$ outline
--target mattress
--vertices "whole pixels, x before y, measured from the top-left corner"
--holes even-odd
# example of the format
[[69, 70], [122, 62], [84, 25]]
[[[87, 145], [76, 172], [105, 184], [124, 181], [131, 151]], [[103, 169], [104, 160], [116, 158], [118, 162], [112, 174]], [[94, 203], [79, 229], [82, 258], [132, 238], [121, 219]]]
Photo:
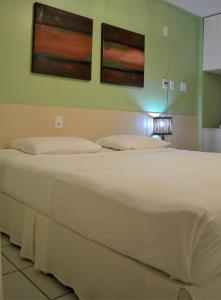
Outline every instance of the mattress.
[[69, 155], [45, 155], [33, 156], [14, 150], [0, 150], [0, 184], [1, 190], [66, 227], [85, 237], [124, 255], [156, 268], [185, 283], [202, 284], [212, 280], [221, 270], [221, 175], [221, 155], [177, 150], [173, 149], [160, 149], [145, 151], [102, 152], [93, 154]]

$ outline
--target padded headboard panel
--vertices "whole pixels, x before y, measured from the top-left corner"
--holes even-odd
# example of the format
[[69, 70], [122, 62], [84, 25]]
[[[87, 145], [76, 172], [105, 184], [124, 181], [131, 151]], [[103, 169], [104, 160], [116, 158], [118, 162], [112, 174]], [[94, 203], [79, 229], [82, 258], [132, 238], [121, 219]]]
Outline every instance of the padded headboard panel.
[[[138, 112], [117, 111], [93, 109], [84, 109], [68, 107], [59, 107], [7, 104], [0, 104], [0, 147], [3, 148], [8, 146], [9, 141], [18, 138], [30, 136], [78, 136], [94, 140], [103, 136], [115, 134], [132, 134], [151, 135], [151, 119], [146, 113]], [[196, 149], [197, 145], [197, 118], [193, 116], [185, 116], [173, 115], [173, 131], [172, 142], [174, 146], [189, 149]], [[55, 115], [63, 115], [64, 123], [64, 129], [55, 129]]]
[[[16, 138], [31, 136], [69, 136], [73, 135], [83, 137], [94, 140], [102, 136], [114, 134], [147, 134], [146, 126], [148, 118], [146, 114], [137, 112], [112, 111], [108, 110], [83, 109], [68, 107], [55, 107], [23, 105], [6, 105], [2, 104], [0, 107], [0, 147], [3, 147], [7, 146], [9, 141]], [[64, 120], [64, 125], [63, 129], [55, 129], [55, 115], [62, 115]]]

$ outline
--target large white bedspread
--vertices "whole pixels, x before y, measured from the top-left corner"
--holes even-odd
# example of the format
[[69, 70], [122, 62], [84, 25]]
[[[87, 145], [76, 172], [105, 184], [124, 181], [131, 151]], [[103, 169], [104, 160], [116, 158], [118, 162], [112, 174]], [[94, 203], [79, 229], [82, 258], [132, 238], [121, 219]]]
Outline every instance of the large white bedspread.
[[83, 236], [106, 246], [120, 253], [136, 259], [141, 262], [155, 267], [184, 282], [198, 284], [205, 283], [221, 272], [221, 154], [214, 154], [166, 149], [159, 150], [114, 152], [103, 152], [94, 154], [68, 155], [42, 155], [36, 156], [25, 154], [15, 150], [0, 150], [0, 190], [14, 197], [33, 208]]

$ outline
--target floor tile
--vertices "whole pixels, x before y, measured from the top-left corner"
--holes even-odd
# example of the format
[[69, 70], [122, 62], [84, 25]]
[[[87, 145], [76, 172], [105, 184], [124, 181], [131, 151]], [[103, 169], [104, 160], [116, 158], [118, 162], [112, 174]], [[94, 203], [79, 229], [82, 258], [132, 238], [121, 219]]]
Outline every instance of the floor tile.
[[20, 248], [13, 245], [11, 245], [7, 247], [3, 247], [1, 250], [4, 255], [19, 269], [23, 269], [27, 267], [32, 266], [33, 264], [31, 261], [21, 258], [20, 254], [19, 256]]
[[78, 299], [75, 295], [74, 293], [70, 293], [68, 294], [67, 294], [59, 298], [56, 298], [56, 300], [78, 300]]
[[49, 299], [41, 293], [34, 285], [32, 285], [30, 281], [18, 271], [13, 273], [9, 274], [3, 276], [3, 284], [4, 296], [4, 300], [44, 300]]
[[44, 274], [44, 273], [37, 270], [32, 267], [30, 268], [28, 268], [22, 271], [27, 277], [44, 292], [48, 297], [52, 299], [61, 296], [70, 291], [71, 291], [71, 289], [64, 286], [56, 280], [56, 278], [51, 275]]
[[10, 245], [10, 241], [9, 236], [5, 235], [6, 234], [1, 233], [1, 247], [7, 246]]
[[14, 272], [12, 271], [17, 271], [17, 270], [6, 258], [2, 255], [1, 254], [2, 264], [2, 273], [3, 275], [9, 273]]

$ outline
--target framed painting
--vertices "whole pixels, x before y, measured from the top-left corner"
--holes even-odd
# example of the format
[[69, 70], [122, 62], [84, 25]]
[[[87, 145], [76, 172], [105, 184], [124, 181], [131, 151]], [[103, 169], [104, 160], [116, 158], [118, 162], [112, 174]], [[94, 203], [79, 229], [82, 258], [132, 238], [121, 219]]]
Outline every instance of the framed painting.
[[92, 45], [93, 20], [82, 16], [45, 5], [36, 2], [34, 5], [33, 43], [32, 66], [32, 72], [36, 73], [73, 78], [87, 80], [91, 80], [91, 67]]
[[105, 83], [130, 86], [143, 87], [144, 85], [144, 61], [145, 39], [144, 35], [133, 32], [127, 30], [103, 23], [102, 26], [102, 38], [101, 61], [101, 82]]

